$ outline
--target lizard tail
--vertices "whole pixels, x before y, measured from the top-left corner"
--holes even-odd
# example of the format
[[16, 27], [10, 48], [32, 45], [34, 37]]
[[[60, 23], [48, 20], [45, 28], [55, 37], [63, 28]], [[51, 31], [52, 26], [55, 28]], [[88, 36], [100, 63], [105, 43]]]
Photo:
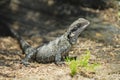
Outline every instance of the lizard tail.
[[9, 28], [15, 38], [19, 41], [20, 45], [20, 46], [25, 54], [27, 53], [25, 53], [27, 49], [31, 47], [29, 43], [24, 40], [16, 31], [10, 28]]
[[9, 28], [14, 37], [18, 39], [19, 40], [23, 39], [21, 38], [23, 37], [19, 37], [21, 36], [14, 30], [10, 28]]

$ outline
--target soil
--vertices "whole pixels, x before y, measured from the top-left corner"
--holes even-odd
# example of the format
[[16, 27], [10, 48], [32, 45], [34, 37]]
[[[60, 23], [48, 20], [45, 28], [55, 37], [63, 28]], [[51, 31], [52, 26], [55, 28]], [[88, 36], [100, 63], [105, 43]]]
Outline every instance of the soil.
[[[89, 49], [91, 53], [91, 58], [90, 62], [96, 62], [100, 64], [100, 68], [99, 66], [93, 74], [93, 72], [85, 71], [77, 73], [76, 75], [72, 77], [70, 74], [70, 69], [68, 65], [67, 64], [58, 66], [53, 63], [44, 64], [35, 62], [31, 63], [30, 66], [26, 67], [25, 66], [21, 64], [21, 59], [25, 58], [24, 57], [24, 55], [19, 45], [18, 41], [14, 38], [10, 36], [8, 36], [0, 37], [0, 80], [49, 80], [47, 79], [52, 80], [120, 80], [120, 34], [116, 34], [118, 35], [113, 37], [115, 42], [116, 40], [117, 44], [105, 44], [110, 42], [99, 42], [96, 38], [96, 40], [88, 38], [88, 36], [83, 37], [79, 37], [79, 38], [76, 45], [74, 45], [69, 53], [69, 54], [74, 55], [75, 55], [79, 58], [82, 55]], [[21, 35], [34, 47], [41, 45], [49, 41], [54, 39], [62, 34], [63, 34], [67, 27], [74, 19], [78, 18], [78, 16], [76, 17], [71, 17], [65, 20], [59, 18], [56, 22], [56, 18], [52, 16], [41, 14], [42, 16], [40, 21], [40, 27], [28, 27], [30, 28], [25, 27], [20, 27], [20, 28], [18, 32]], [[99, 16], [95, 16], [93, 17], [98, 19], [97, 20], [101, 19], [102, 21], [102, 23], [107, 23], [106, 22], [114, 25], [119, 28], [119, 18], [117, 15], [117, 10], [114, 9], [116, 8], [111, 8], [103, 10], [97, 10], [89, 8], [82, 8], [84, 9], [93, 12], [95, 12], [100, 15]], [[19, 28], [17, 21], [13, 26], [14, 26]], [[29, 17], [30, 19], [34, 19], [34, 17]], [[89, 20], [90, 20], [94, 19], [90, 17]], [[97, 34], [98, 37], [101, 35]], [[54, 27], [57, 26], [59, 27]]]

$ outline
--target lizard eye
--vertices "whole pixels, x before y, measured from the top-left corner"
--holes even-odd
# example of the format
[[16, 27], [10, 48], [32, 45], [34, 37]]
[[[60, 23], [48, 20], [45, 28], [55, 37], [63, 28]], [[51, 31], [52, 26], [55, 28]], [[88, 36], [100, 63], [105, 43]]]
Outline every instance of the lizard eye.
[[77, 30], [79, 28], [76, 27], [72, 29], [71, 32], [73, 32]]
[[72, 32], [77, 31], [79, 27], [77, 26], [75, 27], [70, 31]]
[[77, 24], [76, 27], [75, 27], [70, 31], [72, 32], [77, 31], [79, 27], [80, 29], [81, 25], [82, 24]]

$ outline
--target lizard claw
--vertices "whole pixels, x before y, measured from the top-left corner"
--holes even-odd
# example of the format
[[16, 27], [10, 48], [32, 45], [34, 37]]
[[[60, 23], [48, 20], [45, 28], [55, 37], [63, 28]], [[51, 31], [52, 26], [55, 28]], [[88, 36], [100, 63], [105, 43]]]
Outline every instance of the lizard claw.
[[54, 63], [58, 66], [62, 66], [65, 65], [65, 62], [56, 62]]
[[27, 66], [31, 64], [27, 61], [23, 60], [20, 62], [27, 67]]

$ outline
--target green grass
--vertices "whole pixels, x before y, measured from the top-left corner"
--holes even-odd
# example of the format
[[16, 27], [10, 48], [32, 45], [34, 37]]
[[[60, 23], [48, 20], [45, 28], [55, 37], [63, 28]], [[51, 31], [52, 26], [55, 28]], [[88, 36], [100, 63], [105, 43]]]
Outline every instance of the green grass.
[[91, 55], [89, 50], [87, 50], [84, 56], [83, 56], [78, 60], [72, 60], [69, 58], [67, 56], [66, 61], [67, 62], [68, 62], [69, 67], [71, 71], [70, 75], [71, 73], [71, 76], [73, 76], [79, 72], [83, 69], [86, 71], [95, 71], [95, 68], [100, 65], [97, 63], [90, 64], [89, 62], [90, 58]]
[[78, 66], [84, 67], [88, 66], [88, 64], [90, 57], [90, 51], [86, 51], [86, 55], [82, 56], [81, 59], [80, 59], [78, 64], [80, 65]]
[[118, 15], [120, 18], [120, 12], [119, 10]]
[[77, 72], [78, 65], [77, 61], [73, 60], [72, 60], [69, 65], [71, 72], [71, 76], [74, 76]]

